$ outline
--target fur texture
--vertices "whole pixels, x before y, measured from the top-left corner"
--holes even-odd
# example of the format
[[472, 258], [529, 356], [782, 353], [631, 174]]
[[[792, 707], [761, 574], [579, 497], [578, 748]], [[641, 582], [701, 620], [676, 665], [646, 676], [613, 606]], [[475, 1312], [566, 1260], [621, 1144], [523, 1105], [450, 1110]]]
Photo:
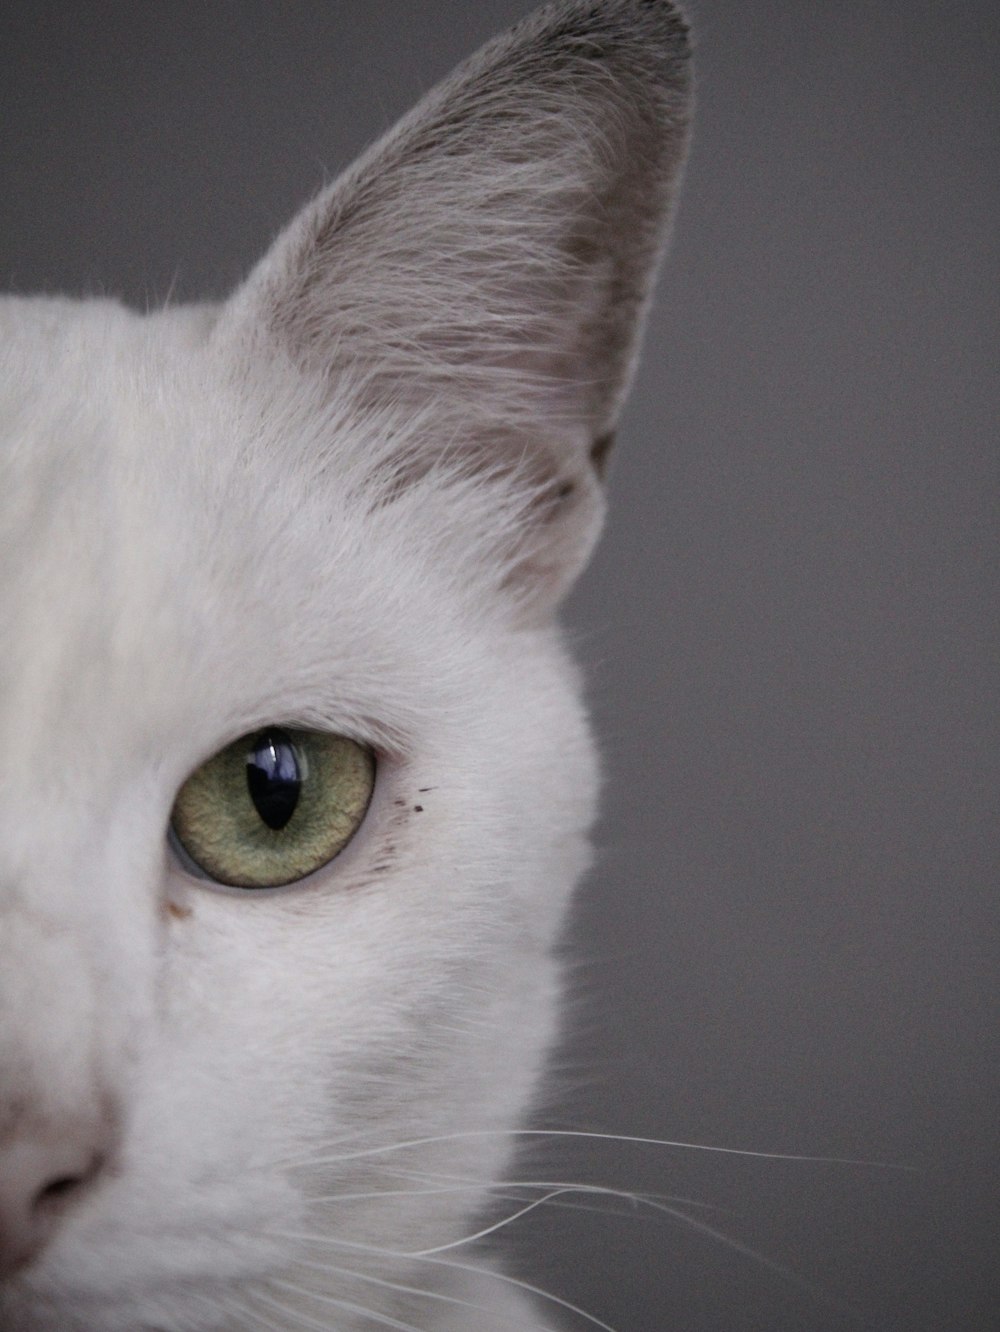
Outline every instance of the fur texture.
[[[467, 1234], [505, 1163], [556, 1027], [558, 981], [551, 955], [569, 893], [587, 862], [597, 771], [577, 679], [552, 616], [599, 534], [603, 458], [627, 384], [685, 146], [688, 92], [686, 29], [669, 2], [578, 0], [549, 6], [472, 59], [299, 216], [227, 304], [138, 315], [110, 302], [10, 298], [0, 304], [0, 725], [0, 1323], [16, 1332], [236, 1328], [542, 1328], [515, 1285], [452, 1244]], [[332, 730], [372, 745], [379, 764], [374, 798], [358, 835], [330, 865], [291, 887], [256, 894], [218, 888], [185, 873], [164, 836], [183, 779], [230, 740], [273, 721]]]

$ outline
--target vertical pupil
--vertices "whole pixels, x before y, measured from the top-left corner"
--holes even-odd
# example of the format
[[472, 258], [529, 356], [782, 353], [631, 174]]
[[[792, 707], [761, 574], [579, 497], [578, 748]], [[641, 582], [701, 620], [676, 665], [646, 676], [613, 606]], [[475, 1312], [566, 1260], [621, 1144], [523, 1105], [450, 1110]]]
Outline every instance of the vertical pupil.
[[301, 774], [294, 746], [287, 733], [277, 728], [272, 728], [261, 733], [252, 740], [247, 759], [246, 775], [250, 797], [262, 821], [271, 829], [277, 831], [285, 827], [295, 811], [301, 788]]

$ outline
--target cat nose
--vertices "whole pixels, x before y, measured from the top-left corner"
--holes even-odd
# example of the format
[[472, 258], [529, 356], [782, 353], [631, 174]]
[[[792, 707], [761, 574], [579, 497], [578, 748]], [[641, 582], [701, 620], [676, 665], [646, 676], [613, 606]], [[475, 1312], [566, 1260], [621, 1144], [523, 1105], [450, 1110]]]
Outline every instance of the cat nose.
[[0, 1278], [10, 1275], [32, 1262], [45, 1247], [65, 1215], [87, 1195], [104, 1172], [108, 1158], [105, 1147], [90, 1124], [54, 1124], [45, 1132], [22, 1129], [14, 1139], [0, 1145]]

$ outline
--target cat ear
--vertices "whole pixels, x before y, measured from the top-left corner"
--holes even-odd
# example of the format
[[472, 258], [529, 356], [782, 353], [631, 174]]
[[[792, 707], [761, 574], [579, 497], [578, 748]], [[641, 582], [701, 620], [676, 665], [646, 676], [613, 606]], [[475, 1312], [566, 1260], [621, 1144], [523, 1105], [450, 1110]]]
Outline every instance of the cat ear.
[[602, 476], [613, 430], [634, 366], [639, 335], [686, 147], [690, 97], [686, 24], [668, 0], [564, 0], [546, 7], [488, 45], [427, 96], [397, 127], [297, 217], [225, 309], [217, 336], [235, 338], [246, 357], [273, 359], [277, 349], [342, 395], [350, 390], [381, 411], [391, 408], [423, 423], [408, 446], [411, 471], [424, 472], [444, 455], [495, 476], [505, 469], [536, 490], [517, 574], [519, 601], [538, 617], [550, 612], [586, 561], [604, 517]]

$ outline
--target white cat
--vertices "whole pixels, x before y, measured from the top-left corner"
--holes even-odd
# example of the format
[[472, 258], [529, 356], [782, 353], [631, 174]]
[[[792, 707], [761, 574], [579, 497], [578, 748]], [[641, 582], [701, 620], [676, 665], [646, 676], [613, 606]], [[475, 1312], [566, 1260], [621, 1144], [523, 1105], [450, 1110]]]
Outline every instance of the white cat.
[[571, 889], [586, 863], [596, 784], [592, 739], [553, 613], [590, 553], [602, 520], [602, 467], [627, 382], [685, 148], [689, 102], [686, 27], [668, 0], [563, 0], [485, 47], [294, 221], [226, 304], [137, 314], [110, 302], [9, 298], [0, 303], [0, 736], [0, 1324], [11, 1332], [239, 1329], [539, 1329], [553, 1322], [513, 1281], [463, 1245], [504, 1169], [555, 1030], [559, 985], [551, 952]]

